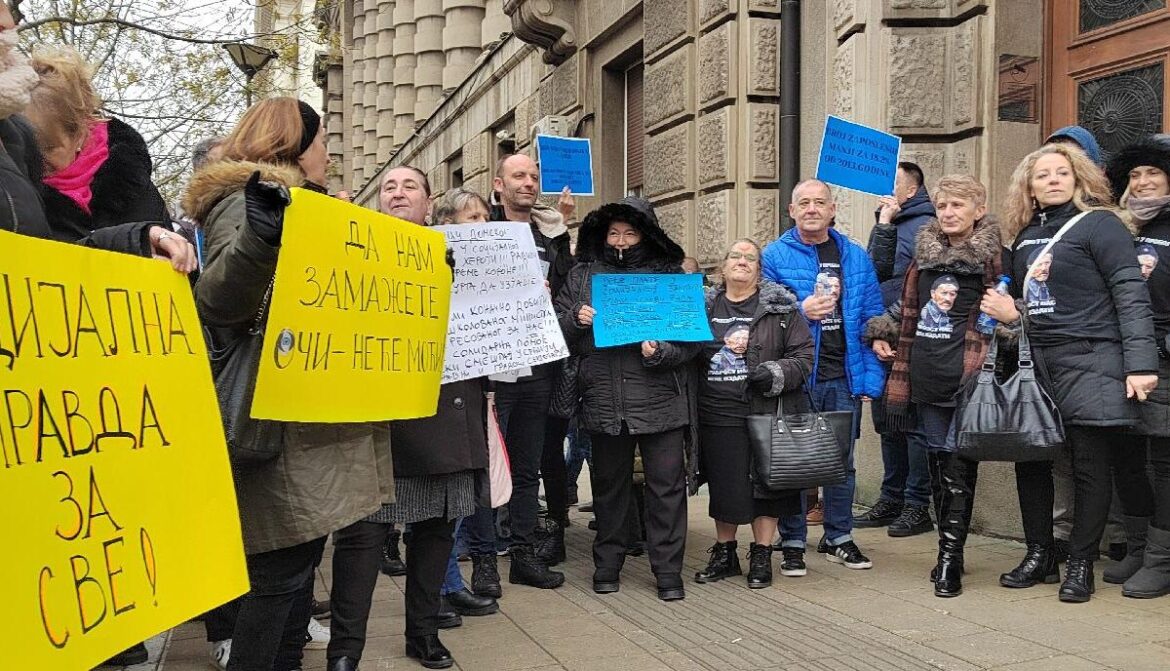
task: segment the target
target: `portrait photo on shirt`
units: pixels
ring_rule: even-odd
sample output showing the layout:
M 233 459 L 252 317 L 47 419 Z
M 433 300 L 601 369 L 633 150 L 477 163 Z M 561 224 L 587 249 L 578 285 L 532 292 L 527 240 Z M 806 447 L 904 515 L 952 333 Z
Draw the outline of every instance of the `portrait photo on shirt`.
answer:
M 1148 280 L 1157 266 L 1160 260 L 1159 255 L 1155 246 L 1147 243 L 1141 243 L 1136 246 L 1136 254 L 1140 269 L 1143 279 Z
M 1036 266 L 1025 286 L 1025 299 L 1028 304 L 1047 302 L 1054 302 L 1046 283 L 1050 275 L 1053 258 L 1051 251 L 1045 252 L 1043 247 L 1037 247 L 1028 257 L 1028 267 Z
M 919 328 L 924 330 L 949 331 L 951 327 L 951 320 L 948 313 L 953 309 L 959 293 L 959 281 L 952 275 L 942 275 L 932 283 L 929 300 L 920 313 Z
M 718 373 L 720 378 L 725 379 L 735 375 L 746 376 L 746 363 L 744 356 L 748 347 L 750 329 L 747 324 L 735 323 L 727 330 L 723 337 L 724 346 L 712 356 L 709 371 L 712 375 Z

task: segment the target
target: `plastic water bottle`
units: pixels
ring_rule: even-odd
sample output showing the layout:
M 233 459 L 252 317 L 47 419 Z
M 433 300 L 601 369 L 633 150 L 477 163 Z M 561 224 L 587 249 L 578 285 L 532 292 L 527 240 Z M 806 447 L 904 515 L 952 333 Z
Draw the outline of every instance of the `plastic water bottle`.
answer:
M 814 295 L 818 297 L 827 296 L 831 295 L 833 291 L 833 286 L 828 273 L 822 272 L 816 276 L 815 282 Z
M 993 318 L 985 313 L 981 313 L 978 318 L 976 326 L 976 330 L 981 333 L 989 335 L 993 334 L 997 321 Z M 1002 295 L 1007 295 L 1011 279 L 1005 275 L 1000 277 L 1000 282 L 995 286 L 995 291 Z

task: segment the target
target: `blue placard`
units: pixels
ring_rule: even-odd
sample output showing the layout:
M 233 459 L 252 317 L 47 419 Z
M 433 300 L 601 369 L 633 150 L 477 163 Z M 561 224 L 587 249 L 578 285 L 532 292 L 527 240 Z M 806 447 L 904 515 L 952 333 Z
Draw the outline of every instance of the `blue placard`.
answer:
M 599 348 L 651 340 L 691 342 L 711 341 L 713 337 L 707 318 L 701 274 L 632 274 L 601 274 L 592 276 L 592 306 L 596 311 L 593 327 L 594 341 Z
M 592 167 L 591 144 L 589 138 L 574 138 L 544 135 L 536 135 L 536 143 L 540 172 L 541 194 L 560 194 L 567 185 L 574 195 L 589 196 L 594 195 L 594 185 Z
M 816 178 L 830 184 L 879 196 L 892 195 L 901 143 L 900 137 L 830 115 L 826 121 L 818 163 Z

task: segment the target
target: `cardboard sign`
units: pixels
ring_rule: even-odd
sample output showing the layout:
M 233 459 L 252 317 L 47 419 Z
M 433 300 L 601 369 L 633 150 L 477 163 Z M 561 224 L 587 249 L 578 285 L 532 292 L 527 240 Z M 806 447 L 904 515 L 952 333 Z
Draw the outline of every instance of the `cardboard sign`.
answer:
M 826 120 L 818 164 L 816 178 L 830 184 L 879 196 L 892 195 L 901 143 L 900 137 L 830 115 Z
M 455 279 L 452 289 L 451 312 L 447 338 L 443 383 L 501 373 L 566 358 L 569 354 L 544 282 L 544 276 L 529 224 L 513 222 L 493 222 L 481 224 L 460 224 L 433 227 L 445 235 L 455 258 Z
M 592 166 L 591 143 L 590 138 L 574 138 L 544 135 L 536 135 L 536 141 L 542 194 L 560 194 L 567 185 L 575 196 L 594 196 L 594 184 Z
M 0 505 L 7 551 L 0 555 L 0 573 L 7 588 L 5 630 L 9 641 L 5 666 L 16 669 L 89 669 L 127 648 L 244 593 L 248 587 L 237 506 L 204 340 L 187 278 L 173 271 L 168 263 L 0 232 L 0 368 L 4 376 L 0 422 Z
M 707 319 L 701 274 L 645 274 L 632 273 L 628 274 L 601 274 L 592 276 L 592 306 L 596 311 L 593 327 L 595 345 L 603 347 L 635 343 L 648 340 L 699 342 L 712 340 L 713 336 Z
M 452 273 L 445 259 L 445 238 L 438 232 L 310 191 L 293 188 L 293 199 L 284 216 L 284 231 L 252 410 L 255 418 L 303 422 L 355 422 L 428 417 L 436 412 L 440 379 L 442 375 Z

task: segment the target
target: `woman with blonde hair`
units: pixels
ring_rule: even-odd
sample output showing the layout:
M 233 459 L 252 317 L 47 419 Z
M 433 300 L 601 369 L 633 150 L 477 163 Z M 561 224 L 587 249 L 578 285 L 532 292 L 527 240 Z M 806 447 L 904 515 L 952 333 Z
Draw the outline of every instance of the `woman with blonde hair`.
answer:
M 1108 182 L 1100 169 L 1078 150 L 1050 143 L 1028 155 L 1015 170 L 1004 210 L 1004 240 L 1010 240 L 1008 268 L 1014 300 L 989 290 L 982 300 L 982 310 L 1006 325 L 1021 321 L 1033 347 L 1033 356 L 1038 376 L 1059 408 L 1075 478 L 1075 508 L 1066 575 L 1058 596 L 1063 602 L 1087 602 L 1094 589 L 1093 567 L 1112 498 L 1111 470 L 1127 472 L 1146 459 L 1141 442 L 1117 440 L 1118 429 L 1138 425 L 1138 406 L 1156 386 L 1158 365 L 1149 295 L 1134 253 L 1133 238 L 1113 209 Z M 1036 462 L 1048 470 L 1042 482 L 1043 508 L 1021 504 L 1026 528 L 1048 529 L 1041 543 L 1029 538 L 1027 554 L 1018 568 L 1000 578 L 1005 587 L 1024 587 L 1053 577 L 1056 571 L 1051 530 L 1052 486 L 1050 462 Z M 1119 488 L 1118 493 L 1130 514 L 1151 514 L 1152 497 L 1147 486 Z

